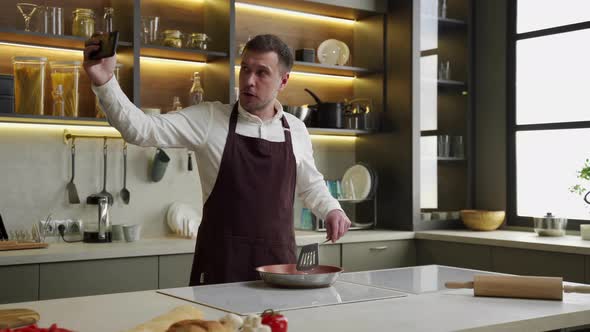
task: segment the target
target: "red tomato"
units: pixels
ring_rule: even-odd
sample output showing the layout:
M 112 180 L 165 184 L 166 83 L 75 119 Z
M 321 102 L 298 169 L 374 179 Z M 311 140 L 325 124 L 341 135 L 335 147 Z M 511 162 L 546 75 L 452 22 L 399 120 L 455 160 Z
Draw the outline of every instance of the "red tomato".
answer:
M 266 309 L 261 315 L 262 320 L 262 324 L 267 325 L 271 328 L 272 332 L 287 332 L 288 328 L 288 321 L 286 317 L 278 312 L 271 309 Z

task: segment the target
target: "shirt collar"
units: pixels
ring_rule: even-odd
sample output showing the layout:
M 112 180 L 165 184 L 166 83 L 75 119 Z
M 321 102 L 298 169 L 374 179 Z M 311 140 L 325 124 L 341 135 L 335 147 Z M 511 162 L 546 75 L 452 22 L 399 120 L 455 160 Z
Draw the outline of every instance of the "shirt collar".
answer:
M 280 102 L 276 99 L 275 98 L 274 104 L 274 108 L 276 112 L 273 118 L 264 121 L 257 116 L 252 114 L 247 111 L 238 103 L 238 114 L 243 118 L 249 121 L 259 123 L 259 124 L 266 123 L 271 123 L 277 121 L 278 121 L 282 118 L 283 114 L 283 108 Z

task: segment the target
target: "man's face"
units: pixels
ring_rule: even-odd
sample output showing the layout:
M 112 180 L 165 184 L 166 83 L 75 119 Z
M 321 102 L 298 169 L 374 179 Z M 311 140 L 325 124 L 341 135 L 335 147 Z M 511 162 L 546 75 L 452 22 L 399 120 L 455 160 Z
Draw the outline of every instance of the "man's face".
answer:
M 247 51 L 243 53 L 239 76 L 239 86 L 240 94 L 239 98 L 240 104 L 244 109 L 250 112 L 258 111 L 263 109 L 276 98 L 278 92 L 283 90 L 286 85 L 289 75 L 279 63 L 278 56 L 275 52 L 270 52 L 260 53 L 251 51 Z

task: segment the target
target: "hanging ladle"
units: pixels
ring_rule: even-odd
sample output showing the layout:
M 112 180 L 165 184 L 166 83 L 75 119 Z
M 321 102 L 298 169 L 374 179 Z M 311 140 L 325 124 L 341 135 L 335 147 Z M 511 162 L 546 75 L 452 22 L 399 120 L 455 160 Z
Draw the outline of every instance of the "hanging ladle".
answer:
M 92 198 L 101 197 L 107 197 L 109 206 L 113 204 L 113 196 L 106 190 L 107 176 L 107 140 L 108 139 L 104 138 L 103 151 L 103 188 L 101 192 L 97 194 L 91 195 L 87 201 L 88 203 Z
M 123 188 L 120 192 L 120 195 L 122 199 L 125 204 L 129 204 L 130 198 L 130 193 L 128 189 L 126 188 L 127 168 L 127 142 L 124 142 L 123 153 L 123 163 L 124 169 Z

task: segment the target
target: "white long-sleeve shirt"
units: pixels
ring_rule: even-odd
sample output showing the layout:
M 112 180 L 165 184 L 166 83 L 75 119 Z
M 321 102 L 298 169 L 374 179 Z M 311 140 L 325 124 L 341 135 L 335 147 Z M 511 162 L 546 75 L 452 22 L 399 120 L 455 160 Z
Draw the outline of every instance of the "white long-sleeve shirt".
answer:
M 110 124 L 116 128 L 127 142 L 141 146 L 172 147 L 184 147 L 194 151 L 201 181 L 203 201 L 206 201 L 213 189 L 219 170 L 229 128 L 229 121 L 233 106 L 216 102 L 208 102 L 188 107 L 178 112 L 159 115 L 147 115 L 133 104 L 123 92 L 114 77 L 102 86 L 91 86 L 98 98 Z M 322 175 L 315 166 L 310 136 L 303 122 L 292 115 L 283 111 L 280 103 L 275 101 L 276 115 L 271 119 L 264 121 L 246 111 L 240 106 L 236 130 L 237 134 L 278 142 L 285 141 L 284 132 L 280 118 L 284 115 L 290 127 L 293 150 L 296 161 L 296 189 L 298 196 L 309 209 L 323 220 L 329 212 L 335 209 L 341 209 L 339 202 L 331 196 L 326 186 Z

